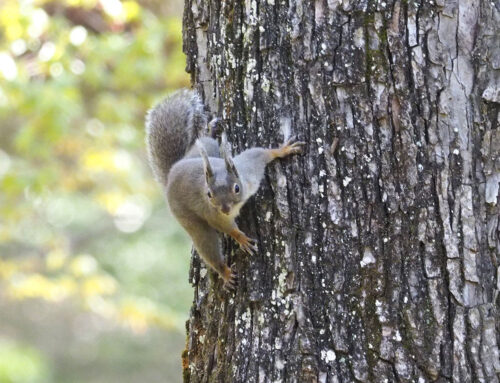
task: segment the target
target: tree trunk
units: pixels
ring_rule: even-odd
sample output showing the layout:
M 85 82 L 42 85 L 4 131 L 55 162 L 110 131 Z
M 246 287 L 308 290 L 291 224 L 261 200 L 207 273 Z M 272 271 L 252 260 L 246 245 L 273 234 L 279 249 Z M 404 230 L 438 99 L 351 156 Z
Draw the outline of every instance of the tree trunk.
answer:
M 184 47 L 195 87 L 203 94 L 208 109 L 224 119 L 235 153 L 252 146 L 276 146 L 292 133 L 307 142 L 305 155 L 271 163 L 259 193 L 247 203 L 239 219 L 241 229 L 260 242 L 257 256 L 243 255 L 235 243 L 225 239 L 225 253 L 239 271 L 239 287 L 235 294 L 226 293 L 195 256 L 191 272 L 195 295 L 187 330 L 187 349 L 183 356 L 184 382 L 443 382 L 499 382 L 500 365 L 498 349 L 500 322 L 498 311 L 500 280 L 499 254 L 500 108 L 500 6 L 497 1 L 331 0 L 186 0 L 184 19 Z

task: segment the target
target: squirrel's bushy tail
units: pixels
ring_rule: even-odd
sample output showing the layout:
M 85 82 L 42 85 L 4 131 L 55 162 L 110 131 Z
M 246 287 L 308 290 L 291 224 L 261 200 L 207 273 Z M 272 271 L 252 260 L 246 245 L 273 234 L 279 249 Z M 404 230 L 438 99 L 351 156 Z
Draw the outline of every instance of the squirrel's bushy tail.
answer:
M 203 108 L 203 104 L 198 94 L 194 91 L 185 89 L 176 92 L 166 98 L 156 105 L 147 113 L 146 120 L 146 142 L 149 160 L 155 177 L 162 185 L 166 186 L 169 172 L 174 163 L 181 159 L 189 148 L 194 144 L 200 132 L 206 124 L 207 120 Z

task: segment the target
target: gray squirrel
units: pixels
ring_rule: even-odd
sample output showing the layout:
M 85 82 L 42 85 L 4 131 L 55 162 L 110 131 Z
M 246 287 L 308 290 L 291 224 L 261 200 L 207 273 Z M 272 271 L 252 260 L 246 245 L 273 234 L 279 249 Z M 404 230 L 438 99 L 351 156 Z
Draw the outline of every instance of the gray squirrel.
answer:
M 146 142 L 149 161 L 155 177 L 164 189 L 172 213 L 191 237 L 195 248 L 204 261 L 217 272 L 224 281 L 224 289 L 235 289 L 237 275 L 233 266 L 229 267 L 224 260 L 220 245 L 219 232 L 230 235 L 248 254 L 254 254 L 257 250 L 257 242 L 240 231 L 235 221 L 241 208 L 251 196 L 255 194 L 264 175 L 266 165 L 275 159 L 301 153 L 304 143 L 292 138 L 278 148 L 268 149 L 256 147 L 248 149 L 232 158 L 223 132 L 220 147 L 214 137 L 200 136 L 207 125 L 207 117 L 202 101 L 196 92 L 185 89 L 176 92 L 153 107 L 146 116 Z M 213 129 L 216 123 L 215 119 L 208 124 Z

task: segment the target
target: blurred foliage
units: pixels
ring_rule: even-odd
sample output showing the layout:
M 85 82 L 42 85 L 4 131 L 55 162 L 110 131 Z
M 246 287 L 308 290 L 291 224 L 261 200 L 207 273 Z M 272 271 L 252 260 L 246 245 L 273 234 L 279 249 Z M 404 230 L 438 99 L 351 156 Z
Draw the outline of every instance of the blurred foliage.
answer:
M 33 349 L 28 347 L 24 347 L 11 343 L 9 343 L 5 342 L 0 342 L 0 382 L 10 383 L 23 382 L 42 382 L 47 381 L 48 377 L 47 362 L 43 360 L 42 354 Z
M 0 302 L 20 302 L 43 301 L 55 306 L 77 303 L 75 310 L 87 311 L 117 326 L 140 336 L 153 327 L 172 331 L 181 329 L 192 295 L 187 280 L 190 243 L 168 214 L 159 188 L 154 181 L 145 159 L 143 123 L 146 110 L 164 94 L 176 88 L 189 85 L 189 77 L 184 73 L 185 59 L 181 51 L 182 44 L 181 21 L 179 15 L 171 15 L 172 3 L 165 7 L 168 0 L 149 1 L 119 0 L 2 0 L 0 7 Z M 21 345 L 3 335 L 0 322 L 0 382 L 50 382 L 52 375 L 39 352 L 28 345 Z

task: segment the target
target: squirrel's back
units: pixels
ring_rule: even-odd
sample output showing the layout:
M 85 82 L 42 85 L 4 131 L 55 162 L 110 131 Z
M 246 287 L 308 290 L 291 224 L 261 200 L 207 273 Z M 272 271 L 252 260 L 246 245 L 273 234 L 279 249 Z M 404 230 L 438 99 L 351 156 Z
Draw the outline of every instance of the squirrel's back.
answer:
M 168 175 L 172 166 L 184 156 L 189 148 L 193 145 L 202 129 L 206 124 L 206 116 L 203 109 L 203 104 L 198 94 L 194 91 L 185 89 L 176 92 L 164 99 L 150 110 L 146 117 L 146 139 L 149 161 L 156 179 L 165 187 L 167 184 Z

